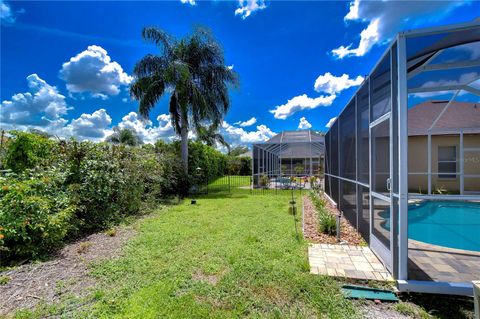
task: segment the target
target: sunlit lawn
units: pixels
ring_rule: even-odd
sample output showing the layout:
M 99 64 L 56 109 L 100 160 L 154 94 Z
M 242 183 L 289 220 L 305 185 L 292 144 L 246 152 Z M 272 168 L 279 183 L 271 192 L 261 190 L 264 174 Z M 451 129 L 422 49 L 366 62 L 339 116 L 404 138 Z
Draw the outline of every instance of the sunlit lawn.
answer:
M 199 199 L 195 207 L 189 201 L 157 211 L 152 217 L 138 223 L 138 235 L 126 248 L 125 256 L 94 267 L 92 271 L 99 281 L 98 290 L 92 293 L 87 301 L 87 306 L 68 314 L 69 317 L 140 318 L 232 318 L 241 317 L 300 318 L 304 317 L 351 318 L 356 315 L 353 305 L 340 294 L 338 283 L 328 278 L 309 274 L 307 255 L 307 244 L 296 240 L 293 217 L 288 213 L 289 192 L 281 195 L 213 194 Z
M 208 187 L 208 191 L 211 192 L 225 191 L 228 192 L 244 192 L 249 191 L 251 183 L 251 176 L 223 176 L 209 182 Z

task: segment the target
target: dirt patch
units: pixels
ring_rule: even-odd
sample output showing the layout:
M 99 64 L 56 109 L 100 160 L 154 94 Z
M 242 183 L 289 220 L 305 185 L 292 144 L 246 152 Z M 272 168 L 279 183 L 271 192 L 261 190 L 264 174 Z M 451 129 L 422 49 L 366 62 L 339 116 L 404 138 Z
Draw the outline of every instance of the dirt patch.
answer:
M 367 300 L 355 301 L 355 304 L 359 307 L 361 314 L 361 318 L 392 319 L 405 319 L 412 318 L 414 317 L 404 314 L 398 313 L 395 309 L 395 303 L 382 303 L 378 304 L 372 301 Z
M 192 279 L 195 281 L 199 281 L 208 283 L 214 286 L 216 285 L 219 280 L 220 280 L 222 275 L 208 275 L 199 270 L 197 270 L 194 274 L 193 272 Z
M 88 275 L 88 267 L 90 263 L 121 256 L 121 247 L 136 233 L 131 226 L 116 229 L 115 237 L 104 233 L 93 234 L 74 243 L 67 245 L 52 258 L 48 261 L 23 265 L 7 271 L 0 272 L 0 277 L 8 278 L 8 282 L 4 285 L 0 285 L 0 315 L 5 315 L 17 309 L 34 308 L 39 302 L 52 303 L 59 301 L 64 295 L 74 295 L 80 297 L 84 296 L 95 283 L 94 279 Z
M 308 241 L 313 243 L 336 244 L 338 243 L 336 236 L 332 236 L 319 232 L 318 227 L 318 218 L 316 209 L 308 196 L 303 196 L 304 210 L 303 214 L 304 232 L 304 236 Z M 350 245 L 365 245 L 364 240 L 351 224 L 343 217 L 341 217 L 340 226 L 340 241 Z M 339 211 L 327 200 L 326 205 L 328 212 L 335 216 L 339 215 Z

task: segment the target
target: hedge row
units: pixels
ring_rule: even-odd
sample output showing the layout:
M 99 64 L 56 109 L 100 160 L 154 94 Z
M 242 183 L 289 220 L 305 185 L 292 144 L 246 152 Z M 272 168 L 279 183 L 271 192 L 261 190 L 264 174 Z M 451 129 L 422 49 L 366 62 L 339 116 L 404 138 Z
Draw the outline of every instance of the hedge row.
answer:
M 107 228 L 127 216 L 139 212 L 142 204 L 159 200 L 170 195 L 185 195 L 192 183 L 199 179 L 213 179 L 224 174 L 228 169 L 228 157 L 212 148 L 198 142 L 191 142 L 189 146 L 189 175 L 184 174 L 180 159 L 180 146 L 178 142 L 170 143 L 159 142 L 155 145 L 145 145 L 138 147 L 126 147 L 100 143 L 69 141 L 55 141 L 43 136 L 24 132 L 10 132 L 11 137 L 4 141 L 0 152 L 0 164 L 3 171 L 0 177 L 0 264 L 6 264 L 13 260 L 39 258 L 61 245 L 69 238 Z

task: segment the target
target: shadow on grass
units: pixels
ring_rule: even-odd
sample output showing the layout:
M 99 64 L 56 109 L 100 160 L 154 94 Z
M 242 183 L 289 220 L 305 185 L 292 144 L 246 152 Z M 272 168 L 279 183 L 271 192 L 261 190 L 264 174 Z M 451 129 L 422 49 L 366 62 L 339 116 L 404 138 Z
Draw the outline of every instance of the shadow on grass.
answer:
M 474 309 L 473 298 L 464 297 L 440 295 L 412 293 L 410 294 L 401 294 L 401 300 L 411 302 L 423 308 L 427 312 L 437 318 L 453 318 L 474 318 Z
M 199 195 L 194 198 L 201 199 L 201 198 L 210 199 L 216 199 L 235 198 L 245 198 L 249 196 L 249 194 L 245 193 L 237 193 L 219 192 L 210 192 L 207 194 Z

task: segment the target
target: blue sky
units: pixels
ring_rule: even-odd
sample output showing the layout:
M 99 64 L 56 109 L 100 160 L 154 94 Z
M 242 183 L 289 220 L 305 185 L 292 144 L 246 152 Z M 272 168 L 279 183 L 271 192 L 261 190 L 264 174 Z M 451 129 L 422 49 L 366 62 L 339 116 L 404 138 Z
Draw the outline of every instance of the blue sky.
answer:
M 302 2 L 249 0 L 231 1 L 177 1 L 161 2 L 1 2 L 1 97 L 0 118 L 2 127 L 20 129 L 37 128 L 62 136 L 75 136 L 81 139 L 102 140 L 116 125 L 135 129 L 148 143 L 159 138 L 170 139 L 174 136 L 167 112 L 167 97 L 160 101 L 151 114 L 151 122 L 143 123 L 136 114 L 138 103 L 129 99 L 128 90 L 134 63 L 147 53 L 156 53 L 156 48 L 142 41 L 140 35 L 143 26 L 155 25 L 178 37 L 186 35 L 197 25 L 208 26 L 224 48 L 226 61 L 240 75 L 240 89 L 231 92 L 231 108 L 221 130 L 232 144 L 247 144 L 264 140 L 285 129 L 310 128 L 324 131 L 330 119 L 338 114 L 383 52 L 392 36 L 400 30 L 468 21 L 478 18 L 480 2 L 432 2 L 357 1 L 351 2 L 329 1 L 306 1 Z

